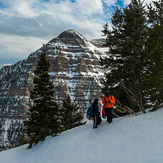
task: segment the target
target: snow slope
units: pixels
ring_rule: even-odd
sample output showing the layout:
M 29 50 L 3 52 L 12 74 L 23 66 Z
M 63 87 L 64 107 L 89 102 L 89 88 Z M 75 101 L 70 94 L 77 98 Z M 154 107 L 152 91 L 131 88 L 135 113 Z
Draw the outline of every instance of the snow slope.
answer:
M 0 153 L 0 162 L 3 163 L 69 163 L 100 163 L 104 162 L 109 163 L 163 163 L 163 108 L 155 112 L 143 114 L 137 116 L 123 117 L 114 119 L 112 124 L 107 124 L 105 119 L 102 123 L 97 129 L 92 129 L 92 121 L 89 121 L 86 125 L 75 128 L 67 131 L 56 137 L 47 137 L 45 141 L 40 143 L 36 146 L 31 149 L 27 149 L 27 145 L 1 152 Z

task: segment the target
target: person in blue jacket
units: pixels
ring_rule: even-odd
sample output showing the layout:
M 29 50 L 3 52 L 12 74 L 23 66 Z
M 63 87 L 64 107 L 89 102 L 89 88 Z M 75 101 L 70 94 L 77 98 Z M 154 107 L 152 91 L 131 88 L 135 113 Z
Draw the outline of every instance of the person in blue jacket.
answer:
M 96 126 L 102 122 L 98 122 L 101 120 L 101 117 L 99 121 L 99 119 L 100 111 L 99 113 L 98 99 L 96 98 L 92 104 L 93 108 L 93 129 L 98 127 Z

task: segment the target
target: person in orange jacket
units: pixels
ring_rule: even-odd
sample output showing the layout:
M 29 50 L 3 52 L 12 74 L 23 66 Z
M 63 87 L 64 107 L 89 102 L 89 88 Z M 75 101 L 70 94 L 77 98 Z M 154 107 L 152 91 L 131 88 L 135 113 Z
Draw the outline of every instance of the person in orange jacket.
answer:
M 106 93 L 102 100 L 103 105 L 104 103 L 105 113 L 107 118 L 107 122 L 111 123 L 112 121 L 112 110 L 114 106 L 115 102 L 115 99 L 113 95 L 111 95 L 109 91 L 106 91 Z

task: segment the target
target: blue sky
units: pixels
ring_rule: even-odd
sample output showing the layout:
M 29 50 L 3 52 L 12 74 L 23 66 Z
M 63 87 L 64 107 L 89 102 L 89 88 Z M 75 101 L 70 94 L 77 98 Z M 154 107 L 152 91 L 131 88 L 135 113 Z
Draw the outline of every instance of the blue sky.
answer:
M 110 21 L 111 14 L 112 14 L 115 7 L 119 6 L 123 7 L 129 4 L 130 0 L 67 0 L 0 0 L 0 68 L 5 64 L 12 64 L 17 62 L 28 57 L 30 53 L 34 52 L 43 45 L 53 38 L 58 36 L 62 32 L 69 29 L 73 29 L 77 31 L 88 39 L 99 38 L 102 36 L 102 27 L 105 23 Z

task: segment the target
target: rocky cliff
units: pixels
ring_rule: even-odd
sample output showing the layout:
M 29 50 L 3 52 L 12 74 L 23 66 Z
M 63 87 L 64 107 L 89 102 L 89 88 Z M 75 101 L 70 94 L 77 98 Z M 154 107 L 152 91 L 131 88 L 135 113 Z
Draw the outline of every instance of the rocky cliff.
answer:
M 77 102 L 85 108 L 89 105 L 95 97 L 99 98 L 102 94 L 101 92 L 102 82 L 104 75 L 104 71 L 99 63 L 100 56 L 104 56 L 106 54 L 101 51 L 80 34 L 73 30 L 69 30 L 62 33 L 57 37 L 48 42 L 44 47 L 47 54 L 47 58 L 50 63 L 50 67 L 49 71 L 50 77 L 55 87 L 55 99 L 59 101 L 69 95 L 73 101 Z M 33 71 L 36 67 L 37 62 L 38 58 L 42 51 L 42 47 L 35 52 L 29 55 L 27 59 L 10 66 L 6 66 L 0 69 L 0 149 L 5 149 L 3 148 L 14 146 L 18 144 L 17 140 L 23 130 L 23 120 L 27 118 L 26 111 L 28 108 L 30 91 L 33 86 Z

